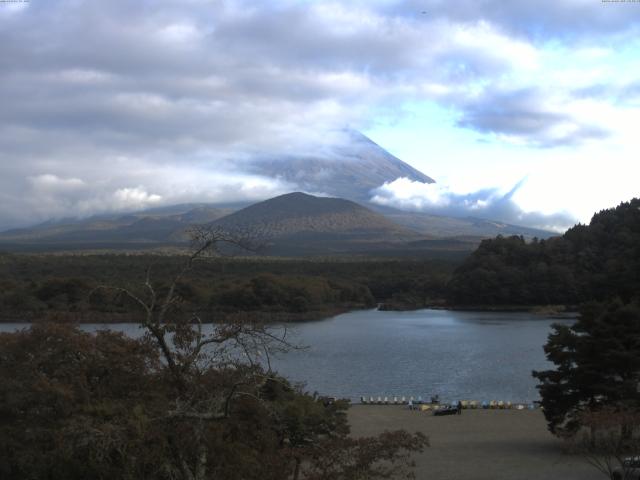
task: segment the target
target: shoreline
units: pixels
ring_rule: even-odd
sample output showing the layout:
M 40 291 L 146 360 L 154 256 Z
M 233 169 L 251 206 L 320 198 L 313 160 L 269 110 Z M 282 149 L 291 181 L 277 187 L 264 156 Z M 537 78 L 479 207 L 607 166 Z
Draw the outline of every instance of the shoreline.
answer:
M 562 319 L 571 318 L 575 318 L 579 315 L 578 306 L 572 305 L 458 305 L 430 304 L 421 306 L 399 305 L 395 305 L 387 303 L 380 303 L 378 307 L 379 311 L 395 311 L 400 312 L 405 311 L 430 310 L 457 311 L 491 312 L 500 313 L 529 313 L 547 317 Z
M 390 312 L 404 312 L 426 310 L 496 313 L 529 313 L 541 317 L 562 320 L 578 318 L 578 313 L 575 307 L 569 307 L 565 310 L 554 308 L 559 306 L 490 306 L 486 305 L 464 306 L 452 306 L 434 305 L 422 306 L 414 308 L 388 308 L 383 302 L 375 306 L 358 306 L 329 308 L 325 310 L 313 310 L 305 312 L 279 312 L 257 311 L 228 312 L 219 314 L 202 321 L 202 325 L 238 321 L 259 321 L 266 324 L 287 323 L 294 324 L 327 320 L 343 314 L 366 310 Z M 27 324 L 48 323 L 99 324 L 116 324 L 139 323 L 140 314 L 134 313 L 110 312 L 47 312 L 43 314 L 37 313 L 21 316 L 0 317 L 0 324 L 23 323 Z

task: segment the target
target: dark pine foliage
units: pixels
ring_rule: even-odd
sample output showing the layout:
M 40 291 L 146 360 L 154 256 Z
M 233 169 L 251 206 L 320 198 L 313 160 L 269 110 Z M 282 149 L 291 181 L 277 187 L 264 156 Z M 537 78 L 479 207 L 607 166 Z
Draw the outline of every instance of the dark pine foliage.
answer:
M 586 301 L 607 299 L 616 296 L 628 301 L 640 292 L 640 199 L 634 199 L 613 209 L 604 210 L 594 215 L 589 225 L 576 225 L 561 236 L 545 240 L 534 240 L 528 243 L 521 237 L 500 237 L 483 241 L 477 250 L 457 269 L 448 285 L 448 301 L 460 305 L 531 305 L 554 304 L 576 305 Z
M 636 412 L 640 410 L 640 305 L 637 301 L 626 304 L 619 299 L 605 303 L 591 303 L 583 306 L 579 320 L 571 326 L 555 325 L 545 348 L 547 357 L 557 369 L 532 373 L 541 382 L 538 388 L 541 394 L 544 413 L 551 431 L 557 434 L 572 434 L 580 427 L 584 413 L 611 409 L 622 412 Z

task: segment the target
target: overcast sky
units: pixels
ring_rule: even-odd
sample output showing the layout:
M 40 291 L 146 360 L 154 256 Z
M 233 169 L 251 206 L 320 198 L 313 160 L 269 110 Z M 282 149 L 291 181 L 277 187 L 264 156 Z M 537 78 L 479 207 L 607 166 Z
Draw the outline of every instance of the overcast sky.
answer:
M 569 218 L 587 222 L 594 212 L 638 195 L 640 100 L 640 3 L 585 0 L 258 1 L 152 0 L 125 1 L 35 0 L 0 5 L 0 229 L 52 218 L 124 210 L 191 201 L 259 200 L 295 189 L 293 184 L 242 173 L 242 160 L 255 154 L 303 151 L 331 140 L 330 133 L 347 127 L 360 130 L 389 151 L 438 181 L 433 185 L 413 184 L 402 178 L 371 192 L 377 202 L 421 210 L 468 214 L 497 204 L 508 218 L 537 226 L 566 227 Z

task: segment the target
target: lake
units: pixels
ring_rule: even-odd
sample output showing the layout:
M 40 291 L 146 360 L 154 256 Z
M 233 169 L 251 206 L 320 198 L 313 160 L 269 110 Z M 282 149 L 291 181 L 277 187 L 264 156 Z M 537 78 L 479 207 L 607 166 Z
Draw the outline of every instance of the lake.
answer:
M 305 381 L 307 390 L 327 395 L 357 400 L 362 396 L 410 396 L 427 398 L 438 393 L 443 401 L 462 399 L 518 401 L 531 401 L 539 398 L 531 371 L 550 368 L 542 350 L 552 323 L 572 324 L 574 320 L 553 320 L 527 313 L 465 312 L 426 309 L 407 312 L 377 311 L 356 311 L 319 321 L 288 325 L 288 338 L 297 344 L 308 346 L 303 350 L 290 352 L 274 359 L 272 363 L 279 372 L 294 382 Z M 135 337 L 141 331 L 135 324 L 115 324 L 111 325 L 82 325 L 83 329 L 91 331 L 101 328 L 120 330 Z M 26 324 L 0 324 L 0 331 L 12 331 Z

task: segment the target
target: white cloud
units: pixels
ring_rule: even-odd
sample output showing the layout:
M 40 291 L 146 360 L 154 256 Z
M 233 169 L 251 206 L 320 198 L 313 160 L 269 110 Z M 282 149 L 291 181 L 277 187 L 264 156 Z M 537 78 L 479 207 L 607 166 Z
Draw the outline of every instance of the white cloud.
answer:
M 514 200 L 514 196 L 526 182 L 522 180 L 507 192 L 497 188 L 487 188 L 476 191 L 463 193 L 454 191 L 447 186 L 436 184 L 429 184 L 413 181 L 406 178 L 399 178 L 392 182 L 388 182 L 373 191 L 371 201 L 378 204 L 397 208 L 434 214 L 458 217 L 474 217 L 547 230 L 561 232 L 576 223 L 576 218 L 566 212 L 558 212 L 547 214 L 537 211 L 524 211 Z
M 539 67 L 540 51 L 529 42 L 512 38 L 501 32 L 492 25 L 483 20 L 473 24 L 456 26 L 452 27 L 453 32 L 451 36 L 451 47 L 465 49 L 470 53 L 469 58 L 486 57 L 493 60 L 497 64 L 504 63 L 512 67 L 529 71 Z
M 421 210 L 446 207 L 450 205 L 452 191 L 447 187 L 437 183 L 428 184 L 411 180 L 407 178 L 399 178 L 394 181 L 384 184 L 373 192 L 372 202 L 382 205 L 397 207 L 402 209 Z
M 187 43 L 196 41 L 200 35 L 200 32 L 196 26 L 190 23 L 175 23 L 164 26 L 158 32 L 159 37 L 170 45 L 175 45 L 176 42 L 181 43 Z
M 151 14 L 145 1 L 69 2 L 52 0 L 0 7 L 2 55 L 0 61 L 0 188 L 3 204 L 0 210 L 0 227 L 53 215 L 70 215 L 182 200 L 260 199 L 293 187 L 275 179 L 256 178 L 228 168 L 233 159 L 314 151 L 333 141 L 331 133 L 345 126 L 363 130 L 379 118 L 402 119 L 404 105 L 429 100 L 453 111 L 458 122 L 479 137 L 505 145 L 521 145 L 524 153 L 534 148 L 588 148 L 606 141 L 615 148 L 630 150 L 637 145 L 635 120 L 639 112 L 636 44 L 640 12 L 636 5 L 604 5 L 599 2 L 560 0 L 542 8 L 531 0 L 391 1 L 312 2 L 231 0 L 223 2 L 158 0 Z M 416 205 L 452 202 L 448 192 L 407 185 L 407 199 L 396 189 L 393 201 Z M 448 158 L 425 147 L 424 163 L 414 165 L 430 176 L 429 162 L 444 163 Z M 447 177 L 465 175 L 465 170 L 448 165 Z M 23 202 L 24 188 L 36 194 L 37 201 Z M 476 209 L 487 211 L 486 199 L 479 199 Z
M 142 186 L 131 188 L 122 188 L 115 191 L 113 195 L 116 202 L 114 206 L 117 209 L 142 209 L 158 203 L 162 200 L 162 196 L 148 193 Z
M 86 185 L 84 181 L 78 178 L 61 178 L 56 175 L 47 173 L 35 176 L 30 176 L 28 179 L 35 189 L 39 190 L 56 191 L 66 191 L 75 190 L 86 187 Z
M 199 166 L 194 161 L 186 167 L 174 165 L 170 162 L 165 164 L 134 157 L 115 157 L 106 159 L 99 165 L 85 165 L 82 170 L 83 178 L 48 173 L 27 176 L 25 182 L 11 185 L 5 183 L 0 199 L 0 218 L 4 218 L 6 228 L 27 225 L 51 219 L 74 217 L 84 218 L 95 214 L 138 211 L 156 206 L 195 202 L 228 203 L 258 201 L 295 190 L 295 186 L 280 180 L 260 176 L 234 173 L 212 166 Z M 63 163 L 56 166 L 63 171 L 68 166 Z M 9 175 L 16 177 L 16 165 Z M 109 172 L 105 175 L 107 165 L 111 166 Z M 55 162 L 51 162 L 49 166 L 55 166 Z

